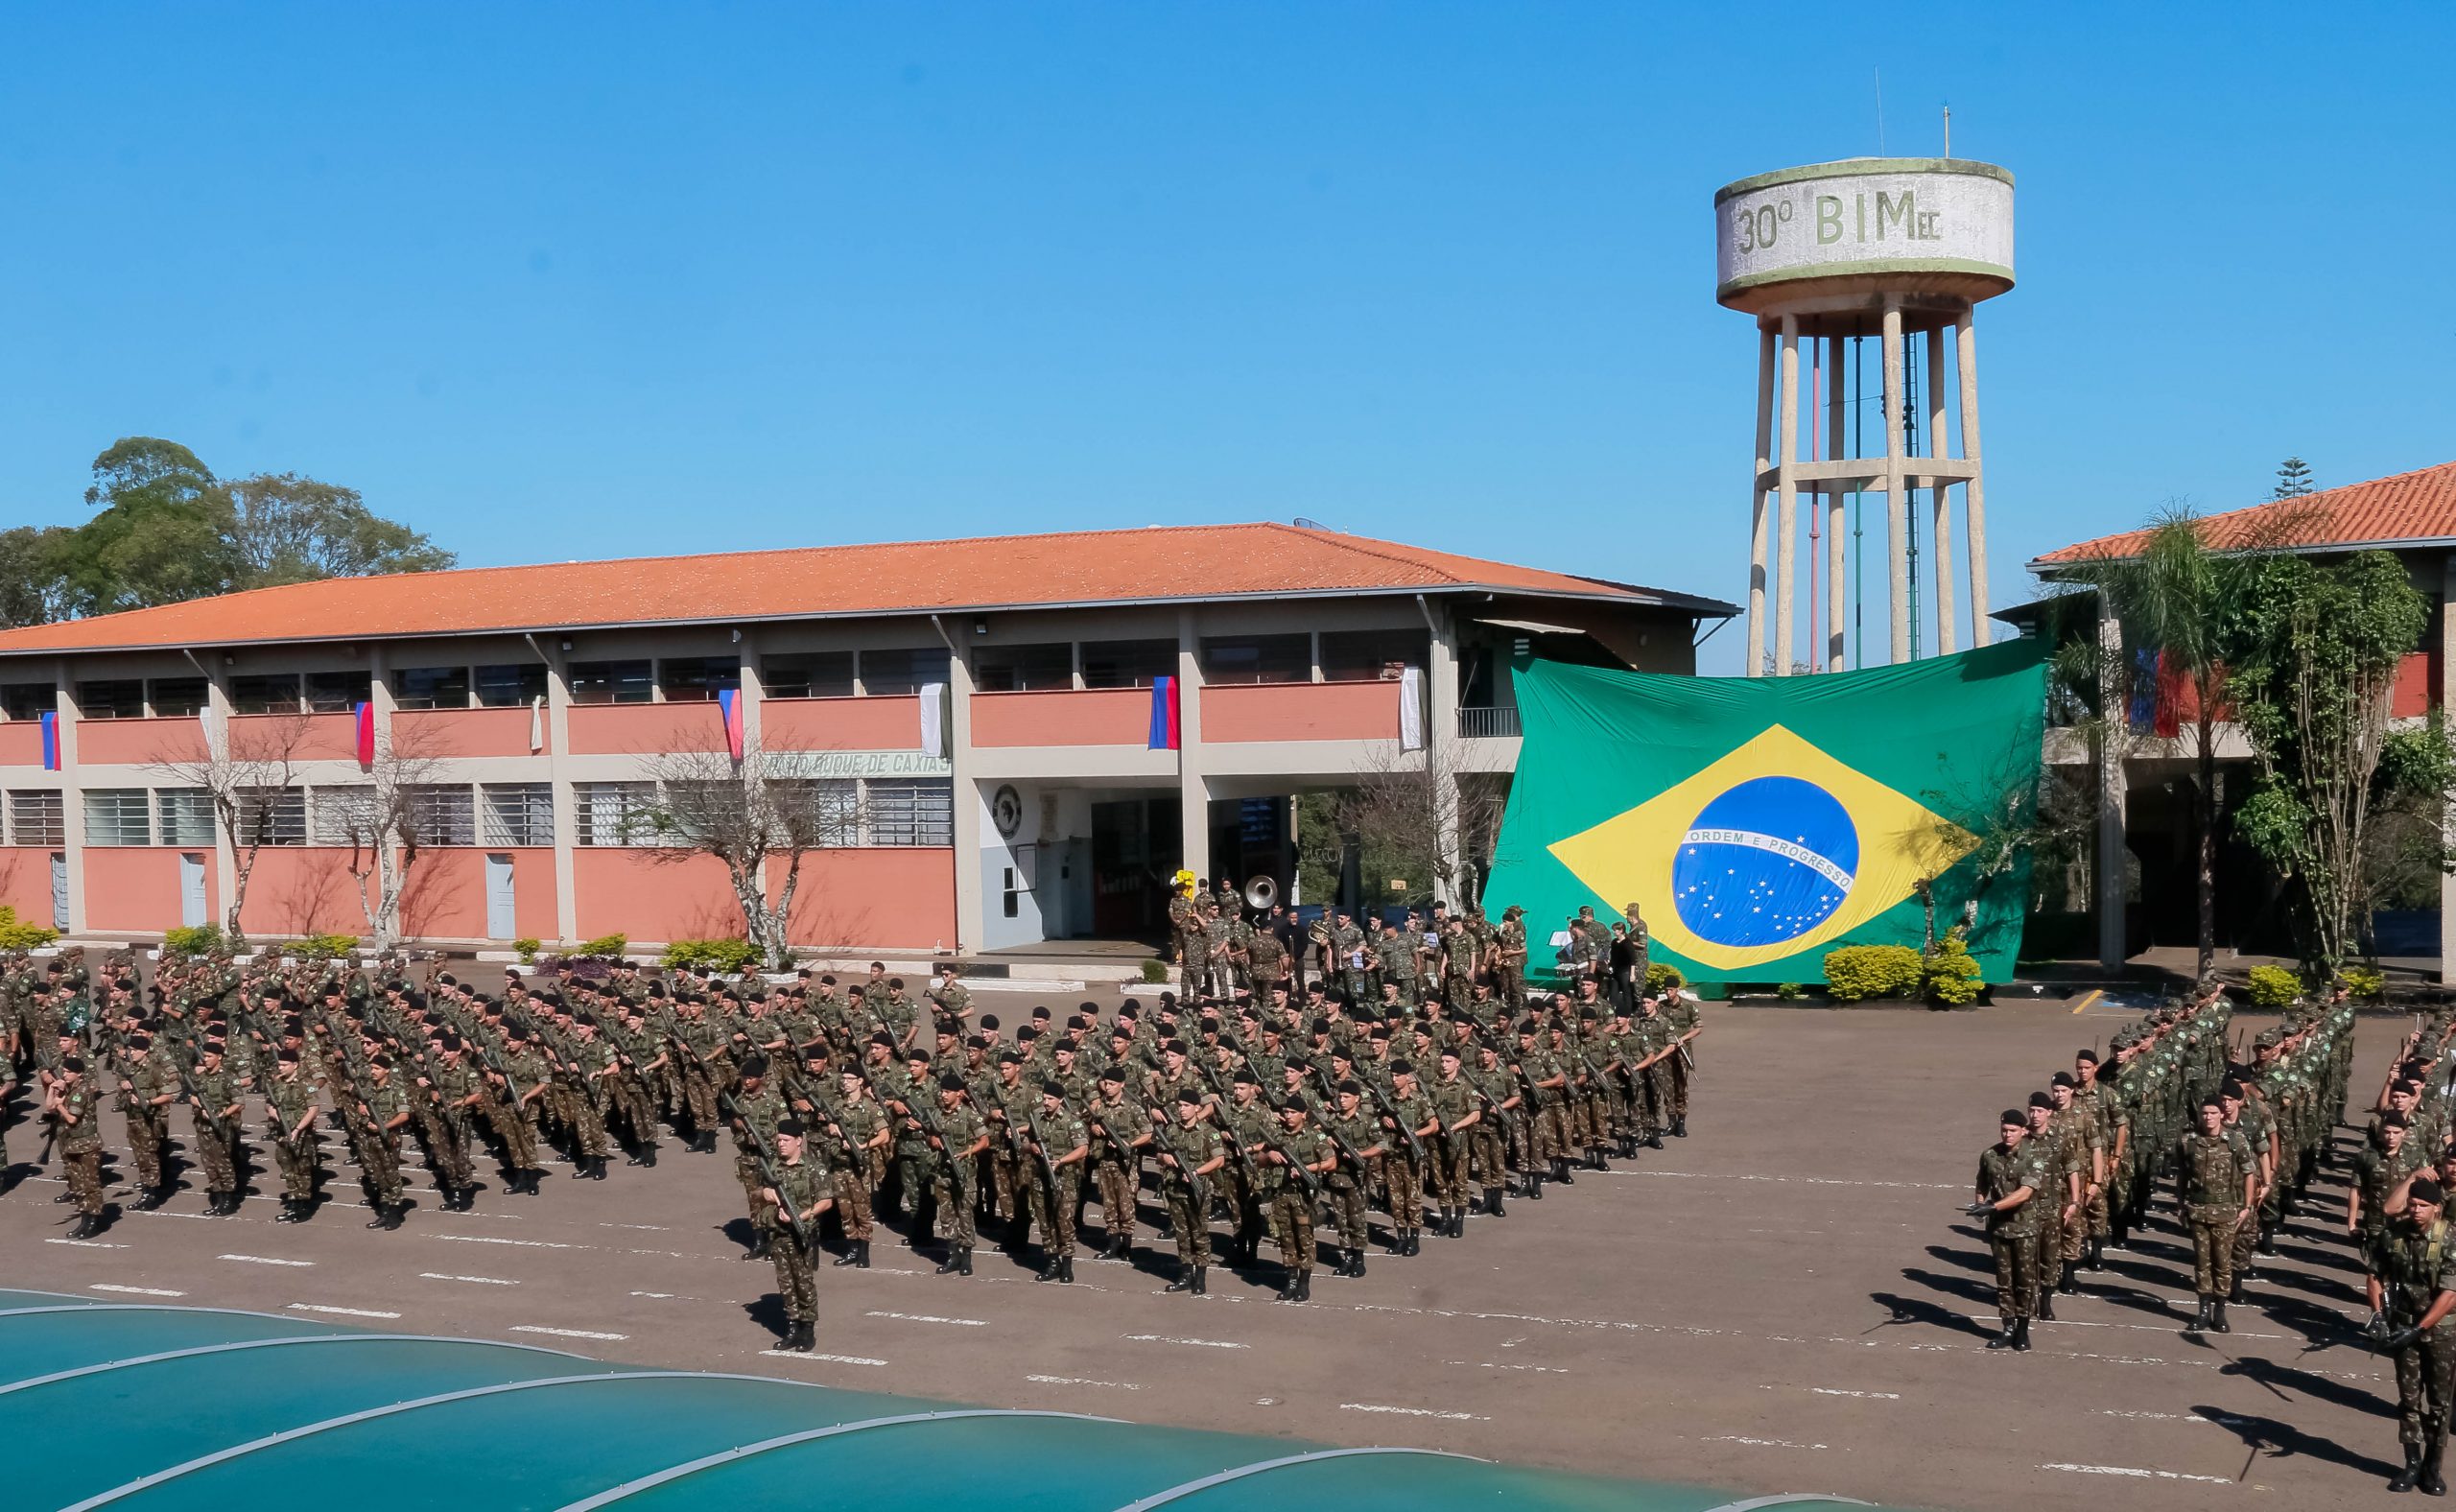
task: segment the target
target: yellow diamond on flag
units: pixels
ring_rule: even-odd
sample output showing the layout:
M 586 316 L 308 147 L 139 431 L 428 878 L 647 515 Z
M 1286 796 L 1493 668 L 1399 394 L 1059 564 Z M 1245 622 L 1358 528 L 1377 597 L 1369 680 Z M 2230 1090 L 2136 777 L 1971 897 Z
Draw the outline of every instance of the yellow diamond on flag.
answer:
M 1779 723 L 1650 799 L 1547 848 L 1614 911 L 1635 900 L 1656 942 L 1707 966 L 1728 971 L 1790 957 L 1838 938 L 1913 895 L 1919 881 L 1939 876 L 1976 844 L 1975 837 L 1919 802 L 1832 758 Z

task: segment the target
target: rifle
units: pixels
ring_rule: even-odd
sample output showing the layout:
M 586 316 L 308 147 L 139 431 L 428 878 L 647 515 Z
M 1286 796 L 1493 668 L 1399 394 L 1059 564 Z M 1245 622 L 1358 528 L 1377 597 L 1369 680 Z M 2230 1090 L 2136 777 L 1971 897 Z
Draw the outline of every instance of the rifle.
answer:
M 223 1119 L 219 1114 L 204 1107 L 203 1099 L 184 1062 L 174 1055 L 171 1059 L 183 1092 L 197 1110 L 202 1114 L 209 1131 L 225 1144 L 235 1143 L 235 1134 L 225 1126 Z
M 1387 1095 L 1383 1093 L 1373 1075 L 1368 1073 L 1358 1077 L 1359 1083 L 1373 1100 L 1378 1110 L 1395 1125 L 1406 1145 L 1411 1161 L 1421 1169 L 1425 1164 L 1424 1150 L 1417 1133 L 1399 1113 Z
M 1041 1182 L 1053 1205 L 1060 1194 L 1056 1169 L 1049 1149 L 1049 1142 L 1043 1129 L 1040 1112 L 1036 1108 L 1027 1112 L 1027 1120 L 1033 1146 L 1032 1157 L 1039 1166 Z
M 1207 1225 L 1210 1220 L 1212 1195 L 1208 1179 L 1196 1173 L 1194 1165 L 1189 1163 L 1185 1152 L 1164 1138 L 1161 1131 L 1165 1127 L 1181 1129 L 1183 1125 L 1163 1125 L 1155 1122 L 1154 1146 L 1166 1152 L 1175 1163 L 1174 1169 L 1187 1185 L 1191 1209 L 1196 1225 Z
M 774 1159 L 764 1137 L 742 1115 L 739 1104 L 729 1090 L 720 1090 L 718 1097 L 720 1113 L 729 1121 L 742 1123 L 746 1136 L 745 1142 L 765 1185 L 777 1193 L 777 1211 L 787 1229 L 807 1255 L 815 1252 L 815 1237 L 799 1214 L 793 1210 Z
M 1359 1182 L 1369 1183 L 1371 1172 L 1365 1157 L 1332 1126 L 1328 1118 L 1321 1119 L 1322 1131 L 1341 1157 L 1347 1160 L 1357 1170 Z M 1334 1099 L 1336 1095 L 1334 1086 L 1330 1083 L 1328 1069 L 1316 1065 L 1314 1069 L 1317 1077 Z
M 1273 1133 L 1264 1122 L 1256 1124 L 1259 1141 L 1265 1149 L 1280 1156 L 1290 1175 L 1304 1191 L 1310 1199 L 1319 1200 L 1324 1193 L 1320 1176 L 1296 1158 Z
M 1224 1122 L 1227 1111 L 1235 1105 L 1224 1089 L 1215 1069 L 1199 1058 L 1190 1058 L 1190 1064 L 1195 1066 L 1218 1099 L 1225 1145 L 1244 1173 L 1249 1188 L 1259 1185 L 1259 1172 L 1243 1144 Z

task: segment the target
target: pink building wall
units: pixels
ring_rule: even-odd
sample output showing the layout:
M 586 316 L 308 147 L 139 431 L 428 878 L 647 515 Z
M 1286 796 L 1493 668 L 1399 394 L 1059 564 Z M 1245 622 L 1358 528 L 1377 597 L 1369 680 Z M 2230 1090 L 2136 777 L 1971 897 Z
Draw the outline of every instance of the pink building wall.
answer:
M 527 756 L 531 754 L 532 713 L 527 706 L 455 710 L 397 710 L 390 716 L 393 748 L 407 757 L 440 759 Z M 533 719 L 540 738 L 539 755 L 551 748 L 551 735 L 542 710 Z
M 1395 740 L 1399 734 L 1399 699 L 1402 684 L 1396 680 L 1271 684 L 1215 684 L 1199 690 L 1201 739 L 1217 743 L 1330 740 Z
M 1105 745 L 1113 744 L 1145 745 L 1148 738 L 1152 693 L 1145 688 L 985 693 L 975 694 L 970 700 L 972 744 L 983 747 Z
M 450 848 L 424 850 L 415 862 L 402 898 L 402 931 L 411 936 L 456 939 L 486 939 L 485 856 L 504 853 L 512 857 L 515 936 L 550 940 L 558 933 L 554 851 L 549 848 Z
M 720 707 L 716 701 L 656 704 L 575 704 L 568 709 L 569 738 L 574 754 L 626 754 L 722 750 L 726 748 Z
M 21 922 L 48 926 L 53 922 L 50 858 L 53 852 L 43 847 L 0 846 L 0 904 L 12 908 Z
M 766 699 L 760 702 L 761 745 L 768 750 L 909 750 L 921 747 L 918 697 L 886 697 Z
M 352 854 L 347 848 L 268 846 L 260 850 L 246 891 L 240 923 L 251 937 L 270 939 L 325 933 L 363 935 L 368 927 L 348 864 Z
M 76 733 L 80 763 L 141 766 L 156 762 L 195 762 L 207 757 L 201 725 L 195 717 L 81 721 Z
M 41 740 L 39 721 L 29 719 L 0 722 L 0 767 L 18 767 L 39 768 L 41 764 Z
M 954 937 L 954 870 L 952 850 L 942 848 L 824 851 L 806 858 L 788 933 L 794 944 L 858 944 L 878 948 L 929 948 Z M 582 939 L 619 932 L 637 941 L 742 936 L 742 913 L 720 862 L 697 854 L 671 860 L 649 850 L 584 846 L 574 852 L 576 926 Z M 771 898 L 781 886 L 787 863 L 772 860 L 768 880 Z
M 180 865 L 181 847 L 87 847 L 83 855 L 87 930 L 157 933 L 181 926 Z M 222 905 L 210 847 L 188 851 L 205 856 L 206 918 L 218 923 L 222 918 Z

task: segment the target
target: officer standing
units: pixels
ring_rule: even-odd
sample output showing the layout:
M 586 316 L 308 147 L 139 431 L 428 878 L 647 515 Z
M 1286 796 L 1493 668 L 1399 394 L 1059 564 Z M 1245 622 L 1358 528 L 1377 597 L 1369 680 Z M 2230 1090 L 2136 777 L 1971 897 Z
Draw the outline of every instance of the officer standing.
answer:
M 2426 1495 L 2444 1495 L 2441 1462 L 2449 1423 L 2452 1381 L 2456 1381 L 2456 1329 L 2449 1326 L 2456 1305 L 2456 1260 L 2444 1212 L 2444 1193 L 2437 1182 L 2424 1175 L 2408 1186 L 2404 1212 L 2386 1225 L 2373 1252 L 2367 1292 L 2377 1316 L 2373 1326 L 2378 1342 L 2394 1357 L 2399 1396 L 2399 1437 L 2405 1453 L 2404 1467 L 2388 1481 L 2388 1490 L 2400 1493 L 2420 1487 Z
M 1972 1217 L 1985 1217 L 1996 1264 L 2002 1333 L 1988 1341 L 1988 1349 L 2029 1350 L 2029 1326 L 2036 1303 L 2038 1217 L 2034 1200 L 2047 1182 L 2042 1154 L 2027 1145 L 2031 1122 L 2023 1109 L 2006 1109 L 1999 1118 L 2000 1141 L 1982 1153 L 1975 1182 L 1975 1199 L 1963 1210 Z

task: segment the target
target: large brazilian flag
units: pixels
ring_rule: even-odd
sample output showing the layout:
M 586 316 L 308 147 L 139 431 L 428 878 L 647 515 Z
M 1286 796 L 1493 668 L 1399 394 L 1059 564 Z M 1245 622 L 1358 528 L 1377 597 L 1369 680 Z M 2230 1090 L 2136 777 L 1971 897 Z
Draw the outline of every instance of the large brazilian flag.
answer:
M 1971 948 L 1991 981 L 2011 975 L 2028 891 L 2027 855 L 1995 866 L 2000 847 L 1981 842 L 2029 819 L 2041 764 L 2045 673 L 2043 642 L 2028 639 L 1875 671 L 1777 678 L 1698 678 L 1526 661 L 1514 668 L 1523 742 L 1486 898 L 1526 906 L 1533 962 L 1547 959 L 1543 942 L 1584 904 L 1608 920 L 1635 903 L 1650 930 L 1652 955 L 1700 980 L 1822 981 L 1824 954 L 1843 944 L 1922 944 L 1925 922 L 1918 884 L 1932 879 L 1941 933 L 1978 897 Z

